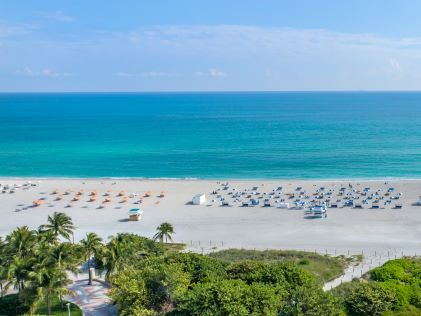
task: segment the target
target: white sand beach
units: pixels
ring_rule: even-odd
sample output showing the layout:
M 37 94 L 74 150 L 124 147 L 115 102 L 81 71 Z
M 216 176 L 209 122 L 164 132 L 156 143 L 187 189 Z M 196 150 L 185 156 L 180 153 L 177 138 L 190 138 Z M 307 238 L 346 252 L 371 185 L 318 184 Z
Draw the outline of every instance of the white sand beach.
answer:
M 0 181 L 3 188 L 0 192 L 0 233 L 5 235 L 18 226 L 27 225 L 34 229 L 46 221 L 48 215 L 55 211 L 64 212 L 72 217 L 76 226 L 75 241 L 83 238 L 86 232 L 94 231 L 104 238 L 119 232 L 132 232 L 151 238 L 161 222 L 172 222 L 176 232 L 174 241 L 187 243 L 191 249 L 208 251 L 217 249 L 237 247 L 262 249 L 267 248 L 307 250 L 349 252 L 397 250 L 415 251 L 421 243 L 421 206 L 417 206 L 421 192 L 421 180 L 365 181 L 289 181 L 285 180 L 277 181 L 258 180 L 244 181 L 229 181 L 229 187 L 224 191 L 226 181 L 196 180 L 70 179 L 2 179 Z M 374 197 L 360 209 L 349 207 L 328 208 L 328 218 L 307 219 L 304 215 L 304 210 L 294 209 L 293 199 L 313 199 L 317 189 L 324 188 L 325 197 L 330 190 L 332 203 L 338 200 L 345 201 L 346 194 L 338 196 L 342 186 L 350 196 L 360 196 L 366 187 L 371 189 L 355 201 L 362 201 L 372 194 L 377 194 L 379 209 L 371 208 Z M 140 208 L 143 212 L 141 220 L 137 222 L 128 222 L 128 213 L 131 208 Z M 260 205 L 252 207 L 242 207 L 242 202 L 249 200 L 246 194 L 254 194 L 260 198 Z M 192 197 L 199 193 L 206 194 L 207 202 L 203 205 L 191 205 Z M 290 205 L 290 209 L 282 209 L 277 207 L 282 199 Z M 262 207 L 263 202 L 267 197 L 273 207 Z M 400 197 L 387 206 L 383 203 L 392 197 Z M 221 206 L 221 197 L 230 203 L 230 207 Z M 9 193 L 15 184 L 19 186 L 13 193 Z M 237 199 L 233 197 L 238 192 L 244 193 Z M 35 207 L 33 202 L 40 199 L 40 205 Z M 289 199 L 288 193 L 295 193 L 294 198 Z M 396 209 L 395 204 L 402 204 L 402 209 Z M 144 197 L 146 192 L 150 192 L 150 197 Z M 33 184 L 24 186 L 29 180 Z M 387 193 L 389 188 L 394 188 L 392 192 Z M 95 198 L 91 200 L 93 190 Z M 141 199 L 141 204 L 134 204 Z M 111 201 L 103 203 L 107 198 Z M 164 197 L 159 197 L 163 191 Z

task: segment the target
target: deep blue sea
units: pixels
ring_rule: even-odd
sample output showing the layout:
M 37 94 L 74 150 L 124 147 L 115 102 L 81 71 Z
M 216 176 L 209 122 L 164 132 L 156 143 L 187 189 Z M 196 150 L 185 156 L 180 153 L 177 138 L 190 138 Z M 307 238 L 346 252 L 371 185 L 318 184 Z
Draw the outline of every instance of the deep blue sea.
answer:
M 327 93 L 179 93 L 99 94 L 95 93 L 77 94 L 0 94 L 0 176 L 81 177 L 209 178 L 324 178 L 421 178 L 421 93 L 379 93 L 375 92 Z

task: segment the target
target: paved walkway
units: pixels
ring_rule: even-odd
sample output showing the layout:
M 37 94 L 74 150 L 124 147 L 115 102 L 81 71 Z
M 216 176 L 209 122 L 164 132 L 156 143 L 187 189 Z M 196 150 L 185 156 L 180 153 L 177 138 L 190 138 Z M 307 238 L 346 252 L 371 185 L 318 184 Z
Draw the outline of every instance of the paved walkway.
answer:
M 70 290 L 74 292 L 75 296 L 73 297 L 66 297 L 67 300 L 79 306 L 82 310 L 85 316 L 117 316 L 118 314 L 115 306 L 111 302 L 107 295 L 109 291 L 109 287 L 104 284 L 103 282 L 93 281 L 92 285 L 88 285 L 88 279 L 86 274 L 82 274 L 77 277 L 73 277 L 74 281 L 69 287 Z
M 404 251 L 397 249 L 392 250 L 377 252 L 377 251 L 362 255 L 364 256 L 362 262 L 356 265 L 351 265 L 345 270 L 343 275 L 329 282 L 325 283 L 323 289 L 326 291 L 330 290 L 338 286 L 343 283 L 352 281 L 353 279 L 357 279 L 361 278 L 364 274 L 371 270 L 384 264 L 388 261 L 404 257 L 405 256 L 416 256 L 417 254 L 412 251 Z

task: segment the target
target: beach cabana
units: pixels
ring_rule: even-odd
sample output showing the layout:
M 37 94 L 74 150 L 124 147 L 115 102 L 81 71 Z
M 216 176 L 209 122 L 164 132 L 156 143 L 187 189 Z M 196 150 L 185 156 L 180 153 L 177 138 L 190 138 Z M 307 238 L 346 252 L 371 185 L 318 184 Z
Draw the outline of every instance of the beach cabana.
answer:
M 201 205 L 206 203 L 206 198 L 205 194 L 199 194 L 195 195 L 192 199 L 192 204 L 195 205 Z
M 140 218 L 141 220 L 141 213 L 142 213 L 138 208 L 134 208 L 129 211 L 129 221 L 139 221 Z

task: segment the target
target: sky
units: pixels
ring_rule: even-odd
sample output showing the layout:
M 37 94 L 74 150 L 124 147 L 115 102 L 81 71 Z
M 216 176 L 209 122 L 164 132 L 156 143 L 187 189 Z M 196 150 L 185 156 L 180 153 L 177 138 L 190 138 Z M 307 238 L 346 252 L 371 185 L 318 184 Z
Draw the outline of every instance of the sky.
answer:
M 415 0 L 219 0 L 88 0 L 0 0 L 0 92 L 155 91 L 276 91 L 361 90 L 421 90 L 421 0 Z

